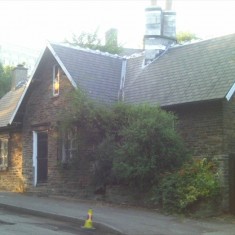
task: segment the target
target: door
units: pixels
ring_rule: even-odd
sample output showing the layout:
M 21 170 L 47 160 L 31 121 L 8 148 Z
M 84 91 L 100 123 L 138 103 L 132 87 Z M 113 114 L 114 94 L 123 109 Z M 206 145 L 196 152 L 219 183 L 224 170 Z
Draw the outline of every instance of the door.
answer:
M 47 181 L 48 173 L 48 136 L 47 132 L 38 132 L 37 135 L 37 183 L 42 183 Z
M 229 189 L 230 194 L 230 212 L 234 214 L 235 214 L 235 155 L 230 155 L 229 164 L 229 180 L 230 186 L 229 184 L 230 190 Z

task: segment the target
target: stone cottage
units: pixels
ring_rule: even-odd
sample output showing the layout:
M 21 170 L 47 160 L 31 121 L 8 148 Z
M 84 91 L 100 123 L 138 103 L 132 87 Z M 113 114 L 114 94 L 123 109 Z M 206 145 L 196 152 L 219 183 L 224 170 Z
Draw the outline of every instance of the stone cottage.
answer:
M 234 83 L 235 65 L 235 34 L 181 46 L 171 47 L 149 64 L 145 64 L 145 57 L 142 53 L 124 57 L 58 44 L 48 44 L 40 57 L 34 72 L 27 82 L 26 78 L 27 70 L 19 65 L 13 72 L 13 81 L 12 88 L 0 101 L 0 190 L 57 193 L 86 194 L 89 183 L 88 167 L 85 171 L 81 165 L 77 179 L 72 182 L 69 176 L 70 171 L 62 168 L 60 163 L 76 154 L 76 147 L 74 143 L 76 130 L 66 134 L 66 152 L 64 142 L 59 137 L 60 114 L 68 111 L 67 94 L 79 87 L 86 91 L 90 97 L 103 103 L 110 104 L 120 101 L 134 104 L 147 103 L 154 105 L 160 105 L 163 109 L 175 112 L 179 118 L 179 124 L 178 129 L 193 152 L 195 156 L 213 156 L 218 158 L 221 163 L 224 190 L 223 209 L 234 209 L 234 187 L 235 171 L 234 166 L 235 100 L 234 95 L 235 87 Z

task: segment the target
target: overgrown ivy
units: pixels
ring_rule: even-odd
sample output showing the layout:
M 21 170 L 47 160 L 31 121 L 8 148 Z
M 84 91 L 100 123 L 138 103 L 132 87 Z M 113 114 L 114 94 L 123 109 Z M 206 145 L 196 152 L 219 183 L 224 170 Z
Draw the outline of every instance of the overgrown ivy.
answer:
M 108 185 L 118 184 L 128 186 L 150 195 L 155 195 L 152 198 L 154 203 L 162 203 L 164 208 L 174 210 L 183 211 L 196 201 L 205 198 L 216 197 L 219 187 L 218 183 L 214 177 L 215 175 L 211 170 L 213 166 L 206 162 L 194 163 L 190 162 L 191 157 L 184 145 L 183 141 L 175 129 L 177 119 L 174 114 L 165 111 L 158 107 L 147 105 L 129 105 L 121 103 L 111 106 L 102 106 L 87 98 L 86 94 L 80 90 L 70 95 L 73 104 L 70 111 L 64 121 L 66 128 L 72 125 L 77 125 L 79 138 L 78 145 L 78 157 L 72 165 L 79 164 L 81 157 L 88 161 L 92 161 L 94 166 L 94 187 L 104 187 Z
M 78 89 L 71 97 L 73 101 L 72 113 L 67 118 L 67 123 L 76 124 L 79 129 L 79 135 L 83 136 L 83 141 L 79 143 L 93 151 L 87 151 L 89 159 L 93 159 L 96 163 L 97 168 L 95 174 L 99 175 L 104 174 L 103 180 L 95 176 L 101 183 L 106 184 L 115 179 L 114 181 L 147 191 L 155 184 L 157 184 L 160 178 L 163 173 L 180 167 L 187 157 L 186 150 L 180 137 L 174 129 L 174 124 L 177 118 L 171 113 L 164 111 L 158 107 L 154 107 L 146 104 L 142 105 L 129 105 L 121 103 L 108 107 L 100 105 L 88 99 L 85 93 Z M 84 149 L 81 145 L 77 149 Z M 80 155 L 85 155 L 84 151 Z
M 155 187 L 155 191 L 154 195 L 152 199 L 161 203 L 164 209 L 171 212 L 187 212 L 192 211 L 193 207 L 198 207 L 201 202 L 217 203 L 221 196 L 219 179 L 218 168 L 216 161 L 211 159 L 205 158 L 201 159 L 195 159 L 185 163 L 179 170 L 173 173 L 166 175 L 163 179 L 158 187 Z M 217 206 L 220 204 L 219 202 Z

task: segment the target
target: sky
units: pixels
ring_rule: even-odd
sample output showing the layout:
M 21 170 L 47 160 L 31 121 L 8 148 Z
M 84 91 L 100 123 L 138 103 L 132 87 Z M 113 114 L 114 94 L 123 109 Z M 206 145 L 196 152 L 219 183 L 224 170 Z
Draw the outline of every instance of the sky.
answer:
M 150 5 L 150 0 L 69 0 L 65 1 L 61 0 L 43 0 L 39 1 L 35 0 L 0 0 L 0 22 L 1 26 L 0 35 L 0 43 L 6 43 L 31 48 L 39 49 L 45 46 L 47 41 L 60 42 L 71 38 L 73 34 L 78 35 L 83 31 L 94 32 L 98 27 L 101 38 L 105 31 L 113 27 L 118 29 L 118 38 L 120 43 L 127 47 L 131 47 L 142 48 L 142 43 L 144 32 L 144 25 L 145 21 L 144 8 Z M 204 39 L 232 33 L 235 33 L 235 0 L 173 0 L 173 10 L 175 10 L 177 15 L 176 28 L 177 32 L 182 31 L 189 31 Z M 159 6 L 164 6 L 164 0 L 157 0 Z

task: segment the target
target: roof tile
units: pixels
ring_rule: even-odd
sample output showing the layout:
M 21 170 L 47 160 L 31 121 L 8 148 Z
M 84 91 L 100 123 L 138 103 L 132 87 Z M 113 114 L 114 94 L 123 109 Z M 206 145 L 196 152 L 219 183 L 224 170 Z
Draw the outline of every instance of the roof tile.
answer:
M 133 103 L 143 103 L 148 102 L 152 104 L 158 103 L 162 106 L 172 105 L 191 102 L 219 99 L 224 98 L 234 83 L 235 81 L 235 34 L 225 36 L 169 49 L 165 54 L 154 61 L 141 71 L 137 77 L 129 76 L 125 90 L 125 101 Z
M 1 127 L 5 127 L 9 124 L 10 124 L 12 118 L 14 118 L 14 116 L 16 109 L 17 106 L 20 101 L 21 97 L 23 94 L 25 87 L 26 86 L 24 86 L 20 88 L 15 90 L 11 90 L 0 99 L 0 129 Z

